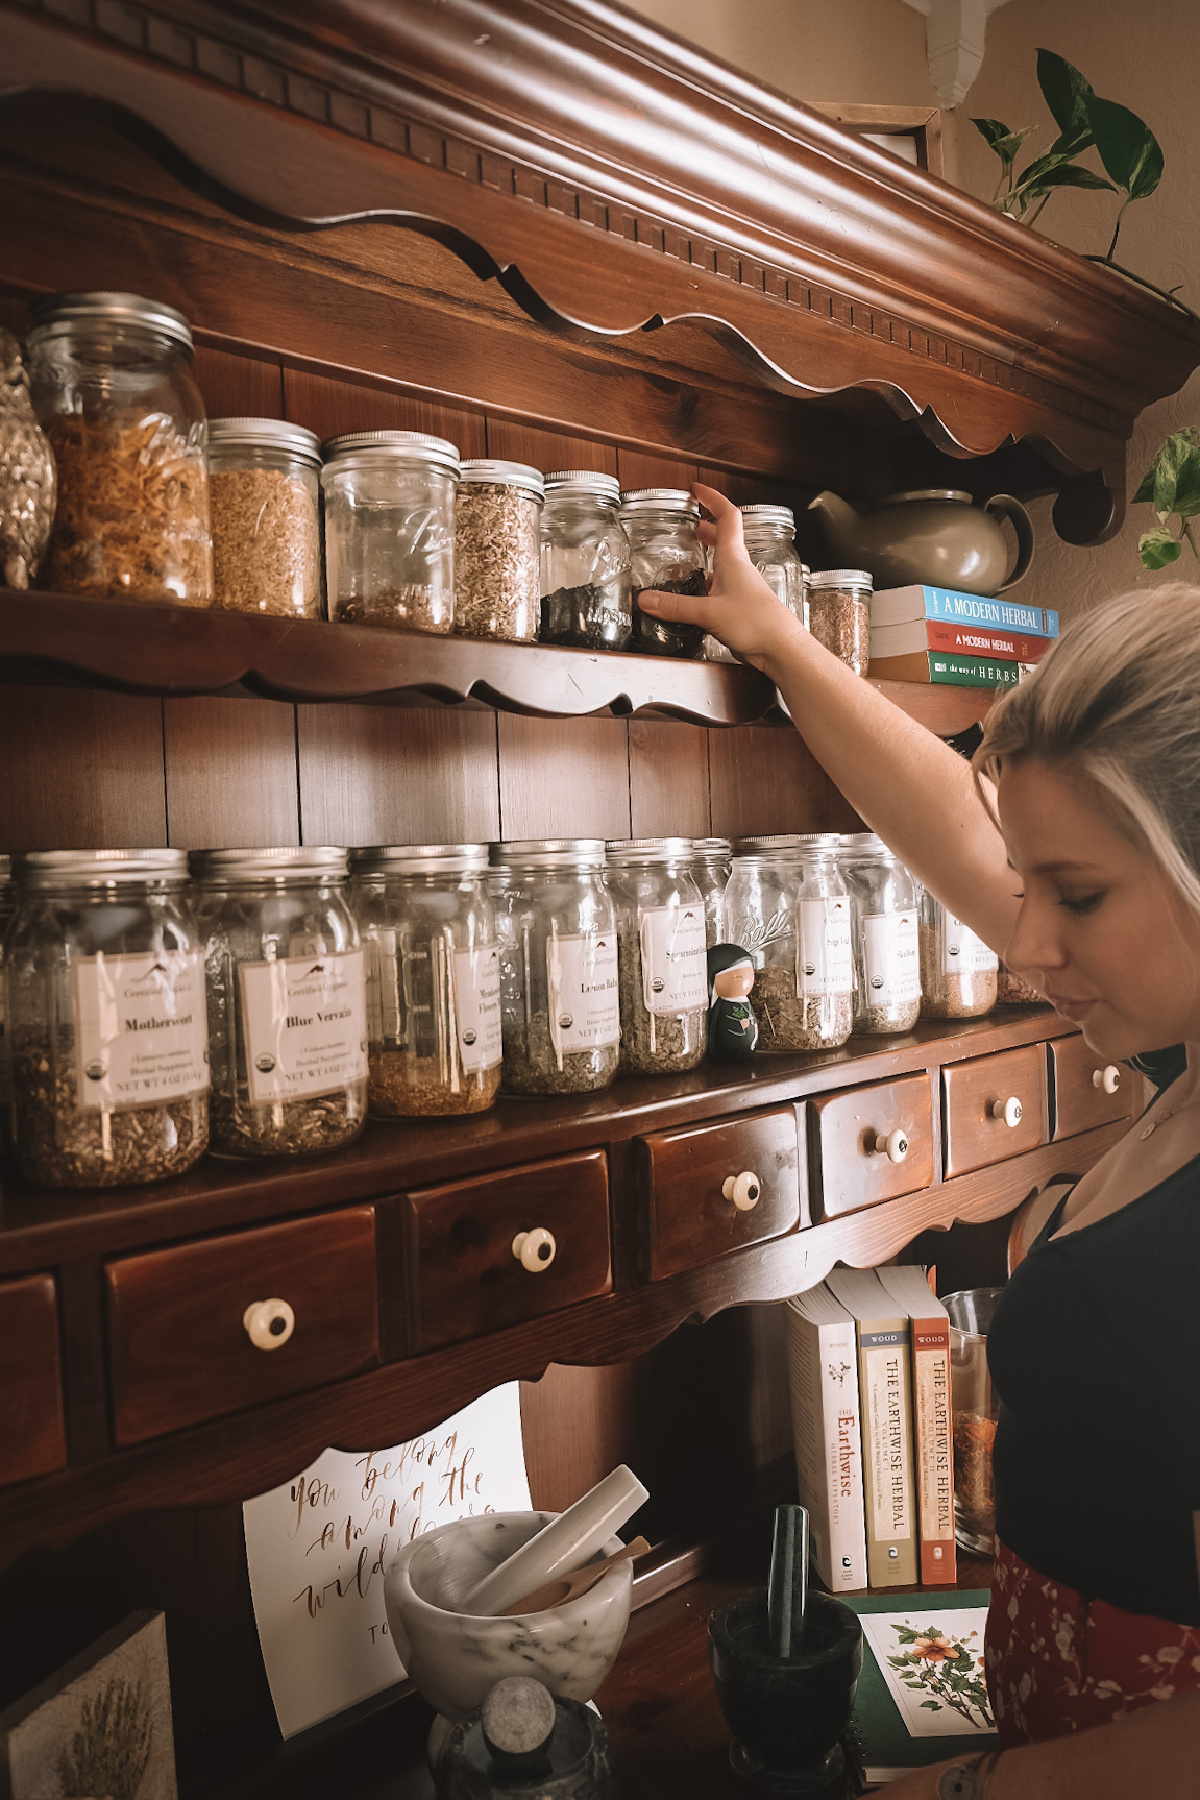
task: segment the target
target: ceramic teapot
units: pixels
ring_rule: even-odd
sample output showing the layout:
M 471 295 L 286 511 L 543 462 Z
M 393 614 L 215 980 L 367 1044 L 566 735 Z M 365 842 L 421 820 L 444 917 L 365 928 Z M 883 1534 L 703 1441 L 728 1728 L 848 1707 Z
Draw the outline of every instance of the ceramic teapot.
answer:
M 922 583 L 990 597 L 1022 580 L 1031 563 L 1034 545 L 1031 521 L 1023 505 L 1012 496 L 999 494 L 976 506 L 970 494 L 962 490 L 930 489 L 897 493 L 882 500 L 874 511 L 863 514 L 833 492 L 818 493 L 808 509 L 820 515 L 835 564 L 868 569 L 877 589 Z M 999 520 L 1009 519 L 1017 537 L 1017 555 L 1010 568 L 1009 549 Z

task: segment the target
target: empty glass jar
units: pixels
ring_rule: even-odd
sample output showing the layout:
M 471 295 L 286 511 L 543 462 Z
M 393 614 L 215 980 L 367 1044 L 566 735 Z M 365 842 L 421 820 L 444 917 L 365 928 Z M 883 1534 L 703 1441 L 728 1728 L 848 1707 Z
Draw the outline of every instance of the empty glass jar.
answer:
M 877 1036 L 908 1031 L 918 1020 L 921 997 L 917 918 L 917 885 L 904 866 L 875 833 L 844 835 L 839 860 L 851 898 L 852 939 L 855 967 L 854 1032 Z
M 968 927 L 952 915 L 923 887 L 919 903 L 920 970 L 922 991 L 921 1018 L 944 1019 L 982 1016 L 991 1010 L 997 1001 L 998 956 Z
M 754 564 L 782 603 L 807 627 L 809 623 L 809 604 L 806 588 L 805 567 L 794 546 L 795 524 L 792 509 L 781 505 L 756 504 L 741 507 L 745 546 Z
M 322 610 L 320 511 L 321 442 L 312 431 L 275 419 L 225 418 L 209 421 L 207 432 L 216 606 L 223 609 L 288 617 L 319 618 Z
M 413 431 L 387 430 L 346 434 L 327 442 L 321 480 L 324 495 L 328 612 L 333 621 L 449 634 L 455 623 L 455 489 L 460 469 L 458 449 L 447 440 Z
M 696 658 L 700 655 L 705 634 L 700 627 L 661 620 L 641 611 L 636 605 L 637 594 L 645 587 L 698 596 L 707 592 L 707 553 L 696 532 L 701 512 L 696 499 L 685 490 L 649 488 L 624 492 L 621 497 L 621 519 L 631 544 L 634 610 L 631 649 L 644 653 Z
M 625 1072 L 643 1074 L 680 1073 L 700 1064 L 706 1052 L 708 996 L 704 904 L 692 872 L 692 840 L 666 837 L 616 841 L 607 845 L 609 884 L 615 902 L 618 939 L 621 1032 L 620 1065 Z
M 864 570 L 838 569 L 811 572 L 808 578 L 809 624 L 813 637 L 861 676 L 866 676 L 869 660 L 869 610 L 873 587 L 871 575 Z
M 725 917 L 724 898 L 732 867 L 732 843 L 727 837 L 709 837 L 692 840 L 691 870 L 700 890 L 705 909 L 707 947 L 724 941 Z
M 545 505 L 541 521 L 541 637 L 545 642 L 592 649 L 624 649 L 632 632 L 631 549 L 619 516 L 619 487 L 615 478 L 599 472 L 559 471 L 545 477 Z
M 463 463 L 456 518 L 457 631 L 465 635 L 510 641 L 535 642 L 541 622 L 540 517 L 545 492 L 541 472 L 527 465 L 495 459 L 474 459 Z
M 847 1041 L 852 1032 L 854 981 L 848 892 L 837 865 L 838 840 L 835 833 L 736 840 L 732 875 L 725 896 L 728 938 L 749 951 L 756 970 L 751 1002 L 758 1023 L 760 1051 L 804 1051 L 837 1047 Z

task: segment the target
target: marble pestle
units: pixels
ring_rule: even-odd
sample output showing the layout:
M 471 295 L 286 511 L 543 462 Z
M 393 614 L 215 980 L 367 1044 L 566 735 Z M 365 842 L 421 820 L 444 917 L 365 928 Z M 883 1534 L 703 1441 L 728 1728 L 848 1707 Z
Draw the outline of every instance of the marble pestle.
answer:
M 477 1616 L 495 1616 L 551 1579 L 572 1573 L 590 1560 L 649 1497 L 648 1491 L 626 1465 L 620 1465 L 591 1490 L 552 1521 L 480 1581 L 460 1602 L 459 1611 Z
M 808 1595 L 809 1517 L 806 1509 L 801 1505 L 785 1504 L 777 1507 L 774 1516 L 773 1542 L 768 1584 L 768 1633 L 771 1652 L 782 1660 L 800 1654 L 804 1645 Z

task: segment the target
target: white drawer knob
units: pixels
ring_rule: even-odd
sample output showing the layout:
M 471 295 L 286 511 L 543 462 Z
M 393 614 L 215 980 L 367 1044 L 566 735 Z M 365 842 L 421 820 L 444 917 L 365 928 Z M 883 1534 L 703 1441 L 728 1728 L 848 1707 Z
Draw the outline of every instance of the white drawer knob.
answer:
M 544 1228 L 539 1227 L 527 1232 L 520 1232 L 513 1238 L 512 1253 L 526 1271 L 533 1273 L 543 1272 L 555 1260 L 557 1245 L 553 1234 Z
M 909 1141 L 903 1129 L 895 1128 L 891 1133 L 877 1135 L 874 1140 L 874 1149 L 876 1153 L 885 1154 L 890 1162 L 898 1165 L 906 1160 L 909 1150 Z
M 245 1309 L 242 1323 L 253 1345 L 262 1351 L 273 1351 L 287 1343 L 295 1329 L 295 1315 L 290 1303 L 280 1298 L 271 1298 L 263 1301 L 252 1303 Z
M 752 1211 L 757 1205 L 761 1196 L 762 1186 L 758 1176 L 754 1172 L 745 1171 L 738 1175 L 726 1177 L 721 1190 L 726 1200 L 731 1200 L 738 1211 L 747 1212 Z
M 1017 1096 L 1010 1096 L 1006 1099 L 994 1101 L 989 1108 L 992 1117 L 1003 1122 L 1008 1128 L 1015 1128 L 1022 1120 L 1022 1103 Z
M 1121 1071 L 1117 1065 L 1109 1065 L 1102 1069 L 1094 1070 L 1092 1074 L 1092 1084 L 1095 1089 L 1102 1089 L 1107 1095 L 1113 1095 L 1120 1089 Z

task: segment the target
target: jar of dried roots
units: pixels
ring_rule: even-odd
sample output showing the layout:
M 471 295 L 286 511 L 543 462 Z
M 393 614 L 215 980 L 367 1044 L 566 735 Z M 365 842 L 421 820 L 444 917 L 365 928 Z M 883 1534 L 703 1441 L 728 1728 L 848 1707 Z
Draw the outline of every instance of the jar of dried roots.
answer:
M 597 471 L 570 470 L 552 472 L 545 477 L 545 507 L 541 521 L 541 638 L 545 642 L 581 648 L 621 650 L 627 645 L 632 630 L 630 545 L 618 515 L 620 495 L 616 478 Z
M 759 1028 L 760 1051 L 804 1051 L 833 1048 L 845 1043 L 852 1033 L 854 985 L 849 896 L 838 866 L 836 833 L 735 840 L 733 869 L 725 899 L 729 940 L 748 949 L 756 970 L 751 1000 Z
M 695 658 L 700 656 L 705 635 L 701 627 L 658 619 L 636 607 L 638 593 L 647 588 L 689 595 L 705 595 L 708 585 L 707 553 L 697 533 L 700 516 L 699 504 L 687 490 L 645 488 L 622 493 L 621 519 L 631 543 L 634 610 L 630 648 L 641 653 Z
M 457 631 L 468 636 L 533 643 L 538 637 L 541 617 L 540 518 L 544 497 L 542 473 L 528 465 L 496 459 L 475 459 L 463 462 L 456 517 Z
M 813 637 L 861 676 L 866 676 L 869 658 L 870 601 L 874 589 L 869 572 L 853 569 L 813 571 L 808 578 L 809 624 Z
M 313 432 L 277 419 L 223 418 L 208 422 L 207 435 L 214 559 L 215 604 L 222 609 L 287 617 L 320 618 L 322 609 L 320 513 L 320 441 Z
M 329 619 L 342 623 L 449 634 L 455 623 L 455 492 L 460 465 L 457 447 L 445 439 L 412 431 L 384 430 L 346 434 L 326 442 L 321 480 L 325 505 L 326 581 Z
M 665 1074 L 689 1071 L 702 1061 L 706 1051 L 708 996 L 704 903 L 691 868 L 692 842 L 685 837 L 613 841 L 607 847 L 609 885 L 616 905 L 621 1030 L 620 1067 L 627 1073 Z
M 918 885 L 892 851 L 872 832 L 843 835 L 838 859 L 851 897 L 852 940 L 855 968 L 854 1031 L 859 1034 L 882 1035 L 909 1031 L 918 1019 L 921 999 L 917 907 Z
M 921 890 L 919 906 L 919 935 L 922 996 L 921 1018 L 948 1019 L 980 1016 L 990 1011 L 997 1001 L 999 958 L 975 933 L 946 910 L 926 889 Z

